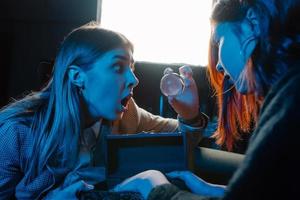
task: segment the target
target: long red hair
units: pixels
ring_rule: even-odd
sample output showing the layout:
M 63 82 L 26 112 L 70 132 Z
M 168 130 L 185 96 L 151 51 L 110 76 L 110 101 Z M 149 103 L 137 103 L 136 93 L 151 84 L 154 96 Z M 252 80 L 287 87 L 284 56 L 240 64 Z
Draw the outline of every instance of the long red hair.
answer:
M 224 74 L 217 71 L 216 66 L 218 59 L 218 47 L 212 43 L 211 43 L 209 47 L 209 54 L 208 71 L 210 79 L 210 82 L 214 89 L 217 98 L 218 108 L 218 126 L 216 131 L 213 136 L 216 140 L 217 144 L 224 146 L 230 151 L 233 149 L 235 142 L 241 138 L 241 133 L 249 133 L 255 125 L 258 117 L 260 104 L 254 92 L 255 86 L 255 76 L 254 74 L 252 61 L 250 58 L 242 75 L 247 82 L 248 87 L 248 91 L 252 91 L 247 94 L 242 94 L 237 91 L 233 84 L 229 84 L 228 80 L 224 76 Z
M 291 0 L 280 0 L 271 2 L 264 0 L 260 1 L 238 0 L 219 0 L 214 4 L 211 16 L 212 26 L 223 22 L 235 22 L 242 21 L 246 15 L 249 8 L 255 9 L 259 25 L 260 33 L 257 39 L 258 43 L 243 71 L 240 77 L 242 81 L 246 81 L 248 88 L 247 94 L 240 94 L 228 80 L 224 76 L 224 75 L 216 70 L 216 65 L 218 61 L 218 46 L 211 40 L 209 49 L 208 70 L 211 83 L 214 88 L 217 95 L 219 110 L 219 121 L 217 130 L 214 135 L 219 145 L 226 145 L 228 150 L 232 150 L 235 141 L 239 139 L 242 132 L 248 132 L 255 127 L 258 117 L 259 110 L 264 97 L 269 90 L 288 69 L 288 68 L 294 66 L 290 63 L 295 63 L 299 61 L 299 48 L 300 40 L 299 31 L 294 27 L 298 27 L 299 9 L 299 1 Z

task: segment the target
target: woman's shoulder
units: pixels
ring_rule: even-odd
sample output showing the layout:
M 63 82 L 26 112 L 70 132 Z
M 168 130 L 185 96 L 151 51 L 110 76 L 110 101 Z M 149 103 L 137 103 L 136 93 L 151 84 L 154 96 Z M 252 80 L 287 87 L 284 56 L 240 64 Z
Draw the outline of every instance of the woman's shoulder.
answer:
M 0 146 L 3 145 L 5 146 L 6 145 L 12 144 L 18 141 L 22 141 L 23 138 L 27 136 L 30 131 L 30 119 L 24 118 L 25 119 L 20 119 L 17 118 L 13 119 L 8 119 L 4 121 L 0 122 Z M 3 144 L 3 142 L 7 143 L 8 144 Z
M 2 131 L 11 130 L 28 129 L 30 128 L 32 120 L 31 117 L 23 116 L 25 117 L 17 117 L 6 119 L 0 122 L 0 129 L 2 133 Z
M 284 86 L 285 85 L 291 87 L 291 89 L 295 89 L 300 88 L 300 64 L 299 64 L 288 71 L 284 78 L 286 79 L 286 81 L 282 81 Z M 286 82 L 286 84 L 283 83 Z
M 260 112 L 260 119 L 255 132 L 259 132 L 260 130 L 264 128 L 264 133 L 282 132 L 283 133 L 288 132 L 292 133 L 292 130 L 297 123 L 296 120 L 300 119 L 300 113 L 296 111 L 300 110 L 300 68 L 294 68 L 290 70 L 275 84 L 266 97 Z M 256 137 L 252 136 L 252 140 Z
M 264 105 L 265 104 L 270 104 L 267 102 L 271 101 L 280 100 L 283 98 L 284 99 L 288 99 L 285 97 L 296 97 L 300 95 L 299 90 L 300 92 L 300 64 L 298 67 L 294 67 L 287 71 L 283 76 L 271 89 L 266 97 Z
M 277 90 L 275 90 L 277 98 L 280 99 L 281 99 L 289 103 L 291 106 L 295 104 L 299 106 L 300 96 L 300 64 L 298 67 L 293 68 L 290 70 L 285 74 L 283 79 L 279 81 L 279 82 L 277 85 Z

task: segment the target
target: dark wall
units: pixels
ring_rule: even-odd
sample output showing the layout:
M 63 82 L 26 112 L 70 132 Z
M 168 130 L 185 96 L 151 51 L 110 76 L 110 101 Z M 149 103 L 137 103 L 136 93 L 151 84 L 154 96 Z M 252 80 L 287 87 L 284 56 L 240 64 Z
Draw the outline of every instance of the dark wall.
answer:
M 1 0 L 0 7 L 0 51 L 1 55 L 0 60 L 0 106 L 5 105 L 10 97 L 17 97 L 26 91 L 39 89 L 41 84 L 37 72 L 40 61 L 49 60 L 54 58 L 60 43 L 65 35 L 73 29 L 92 20 L 97 20 L 97 0 L 28 0 L 24 1 L 12 0 Z

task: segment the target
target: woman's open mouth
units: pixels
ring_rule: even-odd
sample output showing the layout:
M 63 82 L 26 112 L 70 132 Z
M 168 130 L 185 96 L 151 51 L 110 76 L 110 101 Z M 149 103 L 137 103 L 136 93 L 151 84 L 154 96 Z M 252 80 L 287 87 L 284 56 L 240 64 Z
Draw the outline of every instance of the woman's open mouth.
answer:
M 122 108 L 123 112 L 127 111 L 128 109 L 128 107 L 129 101 L 132 96 L 132 94 L 127 95 L 129 96 L 124 97 L 121 101 Z

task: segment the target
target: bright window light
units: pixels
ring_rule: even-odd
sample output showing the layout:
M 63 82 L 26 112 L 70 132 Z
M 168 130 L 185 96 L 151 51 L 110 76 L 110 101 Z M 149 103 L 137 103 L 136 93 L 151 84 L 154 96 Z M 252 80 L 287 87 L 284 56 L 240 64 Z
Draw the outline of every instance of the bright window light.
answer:
M 101 26 L 121 32 L 132 41 L 135 47 L 134 56 L 135 60 L 144 61 L 168 63 L 185 63 L 205 66 L 207 64 L 208 42 L 210 31 L 209 17 L 211 9 L 212 0 L 102 0 L 101 17 Z

